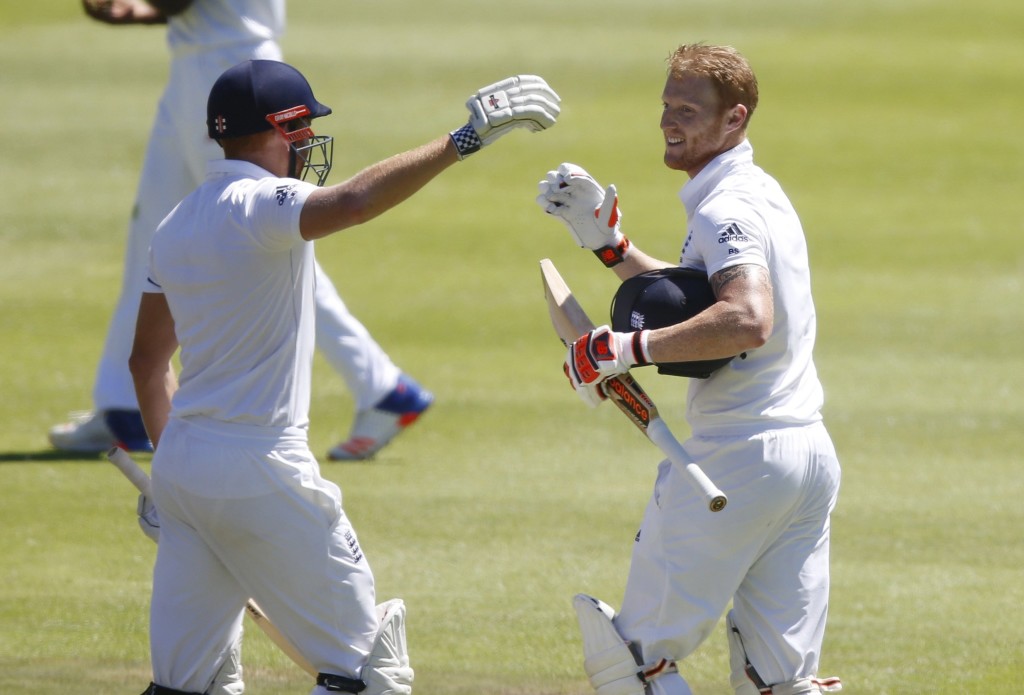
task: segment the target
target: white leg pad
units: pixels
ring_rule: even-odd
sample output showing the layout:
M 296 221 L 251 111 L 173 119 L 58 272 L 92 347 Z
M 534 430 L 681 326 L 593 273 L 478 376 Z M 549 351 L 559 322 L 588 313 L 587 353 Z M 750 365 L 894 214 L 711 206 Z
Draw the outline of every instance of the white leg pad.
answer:
M 751 668 L 742 641 L 741 637 L 735 624 L 732 609 L 726 614 L 726 628 L 729 646 L 730 662 L 730 684 L 736 695 L 758 695 L 764 692 L 751 678 L 747 669 Z
M 826 678 L 811 677 L 771 686 L 770 691 L 772 695 L 817 695 L 828 692 L 836 692 L 842 690 L 842 685 L 839 679 L 834 677 Z
M 241 649 L 242 631 L 240 630 L 230 649 L 227 657 L 216 675 L 213 683 L 207 692 L 210 695 L 242 695 L 245 687 L 242 677 Z
M 642 671 L 628 645 L 619 634 L 612 622 L 615 614 L 613 609 L 602 601 L 584 594 L 577 594 L 573 600 L 583 639 L 584 667 L 593 688 L 601 695 L 645 695 L 645 686 L 641 678 Z
M 400 599 L 393 599 L 377 606 L 380 626 L 367 663 L 362 672 L 361 678 L 367 685 L 363 695 L 411 695 L 414 672 L 410 666 L 405 629 L 405 603 Z
M 735 624 L 732 609 L 726 615 L 726 625 L 730 655 L 730 683 L 737 695 L 817 695 L 828 692 L 837 692 L 843 688 L 839 678 L 822 678 L 812 677 L 766 686 L 750 664 L 743 645 L 741 636 Z

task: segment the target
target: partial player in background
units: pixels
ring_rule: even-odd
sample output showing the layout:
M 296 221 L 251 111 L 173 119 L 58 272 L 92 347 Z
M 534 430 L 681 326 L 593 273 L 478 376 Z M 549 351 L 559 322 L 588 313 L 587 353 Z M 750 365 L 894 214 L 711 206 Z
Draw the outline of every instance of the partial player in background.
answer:
M 682 45 L 669 56 L 661 119 L 665 165 L 690 177 L 680 194 L 688 218 L 678 266 L 704 272 L 715 295 L 711 306 L 691 317 L 682 306 L 676 319 L 652 328 L 650 309 L 640 300 L 625 313 L 627 325 L 603 326 L 580 336 L 566 354 L 564 369 L 584 401 L 595 403 L 595 385 L 639 365 L 677 366 L 734 357 L 702 378 L 689 378 L 686 416 L 692 432 L 682 449 L 729 497 L 728 507 L 712 515 L 678 464 L 663 460 L 635 542 L 621 612 L 584 594 L 574 600 L 584 637 L 585 667 L 593 687 L 604 695 L 685 695 L 691 692 L 684 678 L 685 662 L 726 612 L 733 688 L 738 695 L 795 695 L 839 689 L 838 680 L 817 678 L 828 604 L 830 516 L 838 495 L 841 468 L 822 419 L 823 393 L 812 358 L 816 327 L 806 244 L 800 220 L 778 183 L 754 164 L 747 128 L 758 101 L 758 83 L 746 59 L 729 46 Z M 579 165 L 563 164 L 540 183 L 539 205 L 566 224 L 578 245 L 592 250 L 623 281 L 672 265 L 644 254 L 623 235 L 615 186 L 603 187 Z
M 160 528 L 151 604 L 152 695 L 195 695 L 208 692 L 239 640 L 245 604 L 250 597 L 318 673 L 312 694 L 409 695 L 413 676 L 405 646 L 404 607 L 400 601 L 382 617 L 377 615 L 373 574 L 343 508 L 340 488 L 321 477 L 318 462 L 308 447 L 308 420 L 314 340 L 316 271 L 313 240 L 365 222 L 403 202 L 452 165 L 515 129 L 542 130 L 556 123 L 559 98 L 541 78 L 522 74 L 484 87 L 469 98 L 470 120 L 461 128 L 371 166 L 336 185 L 323 187 L 332 165 L 333 138 L 313 133 L 313 120 L 330 114 L 298 70 L 278 61 L 256 60 L 233 66 L 217 79 L 208 98 L 207 131 L 224 149 L 224 158 L 209 161 L 205 181 L 163 220 L 153 236 L 145 291 L 141 299 L 130 366 L 143 419 L 155 447 L 151 482 Z M 175 375 L 172 358 L 180 354 L 180 379 Z
M 202 182 L 206 160 L 222 155 L 203 127 L 207 94 L 217 76 L 230 66 L 251 58 L 281 60 L 278 40 L 285 28 L 285 0 L 82 0 L 86 14 L 96 20 L 111 25 L 166 24 L 171 63 L 169 76 L 150 134 L 128 232 L 121 292 L 108 331 L 93 389 L 93 408 L 50 430 L 49 440 L 56 449 L 82 453 L 103 453 L 116 443 L 131 451 L 152 449 L 142 425 L 127 365 L 140 296 L 143 287 L 148 247 L 157 224 L 181 199 Z M 354 396 L 356 413 L 347 438 L 327 453 L 332 460 L 358 460 L 370 458 L 431 406 L 433 396 L 399 368 L 347 308 L 327 274 L 317 265 L 317 346 Z

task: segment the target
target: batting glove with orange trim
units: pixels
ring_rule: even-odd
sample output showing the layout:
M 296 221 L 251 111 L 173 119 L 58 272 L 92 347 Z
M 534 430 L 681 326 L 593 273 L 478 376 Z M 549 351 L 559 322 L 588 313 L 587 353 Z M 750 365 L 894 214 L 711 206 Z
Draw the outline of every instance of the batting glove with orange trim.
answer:
M 613 184 L 604 189 L 583 167 L 569 163 L 562 163 L 557 170 L 548 172 L 546 178 L 538 184 L 540 192 L 536 200 L 546 213 L 558 218 L 564 223 L 580 247 L 591 249 L 605 265 L 610 267 L 620 262 L 629 247 L 629 239 L 622 234 L 620 227 L 622 215 L 619 208 L 616 188 Z
M 603 396 L 598 387 L 600 383 L 609 378 L 627 372 L 631 367 L 651 364 L 647 343 L 649 331 L 615 332 L 605 325 L 584 334 L 570 345 L 563 368 L 573 388 L 588 405 L 596 405 L 594 391 Z

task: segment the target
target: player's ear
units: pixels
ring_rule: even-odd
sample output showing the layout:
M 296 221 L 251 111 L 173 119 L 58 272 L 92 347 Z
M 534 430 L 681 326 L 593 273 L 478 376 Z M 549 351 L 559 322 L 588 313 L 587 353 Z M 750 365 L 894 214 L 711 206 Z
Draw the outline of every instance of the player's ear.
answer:
M 746 123 L 748 114 L 748 110 L 746 106 L 742 104 L 736 104 L 728 110 L 726 121 L 726 127 L 729 132 L 739 129 L 743 129 Z

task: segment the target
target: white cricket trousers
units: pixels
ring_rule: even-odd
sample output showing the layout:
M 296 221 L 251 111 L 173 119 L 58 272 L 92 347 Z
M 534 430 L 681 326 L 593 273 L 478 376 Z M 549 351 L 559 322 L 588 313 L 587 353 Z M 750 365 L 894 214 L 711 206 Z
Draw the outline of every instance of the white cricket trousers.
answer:
M 663 461 L 636 540 L 622 607 L 615 624 L 625 639 L 640 643 L 645 663 L 664 658 L 681 663 L 708 637 L 732 600 L 735 619 L 750 662 L 768 685 L 816 675 L 825 627 L 829 593 L 829 553 L 830 515 L 836 503 L 840 481 L 840 465 L 825 426 L 819 424 L 773 430 L 748 438 L 692 438 L 683 445 L 687 453 L 729 497 L 727 508 L 712 514 L 678 467 Z M 653 695 L 688 695 L 691 691 L 681 674 L 669 674 L 653 681 Z
M 343 508 L 339 486 L 322 478 L 302 431 L 266 433 L 267 429 L 188 418 L 169 421 L 153 459 L 153 497 L 162 524 L 153 578 L 150 631 L 153 674 L 155 683 L 188 692 L 205 692 L 239 636 L 246 600 L 252 597 L 272 621 L 318 670 L 358 679 L 378 629 L 373 575 Z
M 273 41 L 251 44 L 230 44 L 173 56 L 169 78 L 158 106 L 147 145 L 126 240 L 121 290 L 108 329 L 93 388 L 93 403 L 97 410 L 138 408 L 133 382 L 127 366 L 133 343 L 138 309 L 147 274 L 149 248 L 157 226 L 172 209 L 205 179 L 206 161 L 223 157 L 221 148 L 207 136 L 206 105 L 210 88 L 222 71 L 249 58 L 281 60 L 280 47 Z M 388 395 L 396 386 L 401 372 L 365 328 L 350 312 L 318 263 L 316 270 L 317 346 L 334 369 L 339 372 L 354 398 L 356 410 L 367 410 Z

